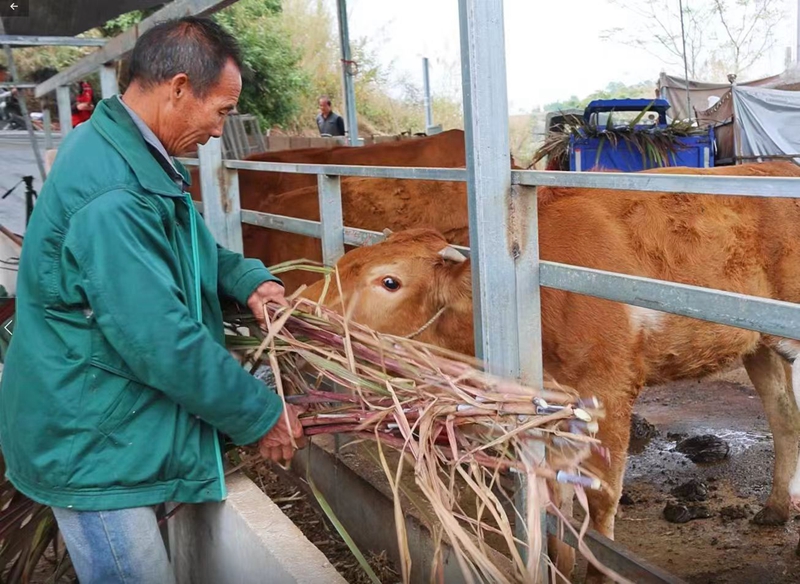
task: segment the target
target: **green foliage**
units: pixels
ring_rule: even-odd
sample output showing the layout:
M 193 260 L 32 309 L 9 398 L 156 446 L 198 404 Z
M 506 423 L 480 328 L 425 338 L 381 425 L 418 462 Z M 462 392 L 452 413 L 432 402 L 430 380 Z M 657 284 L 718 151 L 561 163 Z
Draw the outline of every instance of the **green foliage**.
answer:
M 570 109 L 579 109 L 583 110 L 591 101 L 599 99 L 634 98 L 654 98 L 656 87 L 654 83 L 647 81 L 643 81 L 633 85 L 627 85 L 621 82 L 610 82 L 604 89 L 596 91 L 581 99 L 574 95 L 566 100 L 551 103 L 544 106 L 545 111 L 560 111 Z
M 299 68 L 300 52 L 292 46 L 281 19 L 281 0 L 240 0 L 214 16 L 215 20 L 236 37 L 240 45 L 246 69 L 243 73 L 243 87 L 239 103 L 239 111 L 252 114 L 258 117 L 262 127 L 285 124 L 295 116 L 299 108 L 298 97 L 308 84 L 308 74 Z
M 299 96 L 300 109 L 287 128 L 292 132 L 302 132 L 311 135 L 318 134 L 315 120 L 318 112 L 318 99 L 320 95 L 329 95 L 333 102 L 333 109 L 343 116 L 342 84 L 336 18 L 328 3 L 318 0 L 283 0 L 283 22 L 293 43 L 301 52 L 300 66 L 308 75 L 309 83 Z M 376 37 L 368 38 L 351 38 L 352 59 L 357 62 L 357 72 L 354 77 L 359 135 L 412 133 L 424 131 L 424 111 L 420 86 L 422 80 L 394 79 L 392 66 L 379 63 L 374 43 Z M 433 94 L 434 123 L 442 124 L 445 129 L 462 127 L 461 108 L 460 101 L 449 95 Z M 439 69 L 445 72 L 446 63 Z
M 98 28 L 103 37 L 114 37 L 124 32 L 135 25 L 148 16 L 160 9 L 160 6 L 155 6 L 145 10 L 135 10 L 121 15 L 106 22 L 103 26 Z

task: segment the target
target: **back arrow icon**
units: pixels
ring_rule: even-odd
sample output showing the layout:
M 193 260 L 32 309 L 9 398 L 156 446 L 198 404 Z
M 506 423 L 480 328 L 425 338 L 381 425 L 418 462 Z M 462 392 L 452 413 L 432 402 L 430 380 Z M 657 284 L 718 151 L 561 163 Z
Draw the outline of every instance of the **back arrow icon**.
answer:
M 15 9 L 19 6 L 15 3 L 12 3 L 10 6 L 10 8 L 13 10 L 17 10 Z
M 13 323 L 13 319 L 6 324 L 4 328 L 9 335 L 12 335 L 12 333 L 9 329 L 8 327 Z

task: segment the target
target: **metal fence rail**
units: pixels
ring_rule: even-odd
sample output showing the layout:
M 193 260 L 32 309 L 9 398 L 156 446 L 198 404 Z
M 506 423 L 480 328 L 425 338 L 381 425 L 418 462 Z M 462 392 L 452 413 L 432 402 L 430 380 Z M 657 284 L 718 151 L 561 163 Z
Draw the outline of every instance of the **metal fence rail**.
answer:
M 541 260 L 539 272 L 540 286 L 588 295 L 641 307 L 779 336 L 800 340 L 800 305 L 771 299 L 707 288 L 550 262 Z M 605 182 L 602 188 L 616 190 L 634 188 L 641 190 L 703 194 L 716 194 L 706 181 L 711 181 L 727 194 L 787 198 L 800 198 L 800 178 L 716 177 L 689 175 L 627 175 L 623 173 L 584 173 L 513 171 L 512 180 L 518 184 L 540 184 L 556 181 L 560 184 L 564 178 L 578 177 L 567 186 L 588 184 L 593 188 L 602 187 L 592 181 Z M 307 174 L 317 174 L 322 180 L 337 182 L 341 176 L 385 178 L 464 181 L 467 175 L 462 169 L 347 166 L 228 161 L 223 163 L 224 168 Z M 355 246 L 373 244 L 384 239 L 384 234 L 343 226 L 339 232 L 338 221 L 334 218 L 329 240 L 326 244 L 321 222 L 247 210 L 242 210 L 240 220 L 244 223 L 321 239 L 329 248 L 337 242 Z M 188 165 L 199 165 L 198 159 L 182 159 Z M 328 209 L 335 198 L 328 198 L 322 209 Z M 469 256 L 470 248 L 455 246 Z
M 616 190 L 624 190 L 729 196 L 740 196 L 778 198 L 800 198 L 800 177 L 763 177 L 668 174 L 636 174 L 608 172 L 524 171 L 511 170 L 511 184 L 527 186 L 575 187 Z M 458 168 L 383 167 L 377 166 L 298 164 L 290 163 L 237 161 L 224 161 L 224 166 L 229 169 L 354 177 L 465 182 L 467 178 L 467 170 Z M 198 166 L 198 159 L 183 159 L 188 166 Z
M 665 174 L 602 172 L 532 171 L 521 171 L 515 170 L 511 172 L 513 184 L 532 186 L 577 187 L 617 190 L 655 191 L 660 192 L 715 195 L 731 195 L 761 197 L 800 198 L 800 177 L 763 177 Z
M 354 165 L 330 165 L 312 164 L 231 160 L 225 160 L 222 165 L 229 169 L 300 174 L 394 179 L 429 180 L 463 182 L 467 180 L 466 170 L 457 168 L 399 167 L 366 166 Z M 180 159 L 186 166 L 199 166 L 199 160 L 191 158 Z
M 800 340 L 800 305 L 766 298 L 666 281 L 622 274 L 540 260 L 540 286 L 587 295 L 655 310 L 793 339 Z M 321 222 L 242 209 L 240 218 L 243 223 L 320 239 L 324 236 Z M 386 239 L 383 233 L 343 226 L 343 244 L 352 246 L 371 245 Z M 454 246 L 468 257 L 471 252 L 469 247 Z M 202 203 L 196 204 L 202 212 Z

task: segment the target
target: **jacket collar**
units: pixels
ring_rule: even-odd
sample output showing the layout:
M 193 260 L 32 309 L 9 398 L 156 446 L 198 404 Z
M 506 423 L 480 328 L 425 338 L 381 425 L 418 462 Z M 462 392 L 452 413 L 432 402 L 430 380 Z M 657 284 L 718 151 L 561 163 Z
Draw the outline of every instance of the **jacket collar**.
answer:
M 89 121 L 93 126 L 118 152 L 125 160 L 144 189 L 157 194 L 169 196 L 184 196 L 180 189 L 151 153 L 141 133 L 128 113 L 116 97 L 111 96 L 99 103 Z M 191 185 L 190 175 L 182 164 L 173 158 L 176 169 L 181 173 L 187 185 Z

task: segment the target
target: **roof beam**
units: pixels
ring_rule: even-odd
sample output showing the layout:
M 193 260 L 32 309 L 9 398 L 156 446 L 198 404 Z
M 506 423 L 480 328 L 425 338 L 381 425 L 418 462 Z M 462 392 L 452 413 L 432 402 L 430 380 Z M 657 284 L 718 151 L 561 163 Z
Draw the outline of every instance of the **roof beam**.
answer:
M 105 38 L 85 38 L 65 36 L 38 36 L 16 35 L 0 35 L 0 44 L 4 45 L 15 46 L 71 46 L 75 47 L 82 46 L 104 46 L 109 40 Z
M 235 0 L 174 0 L 172 2 L 140 23 L 108 41 L 102 48 L 78 61 L 70 67 L 48 79 L 37 86 L 35 95 L 38 99 L 53 91 L 58 87 L 71 84 L 95 72 L 103 65 L 124 56 L 133 49 L 139 36 L 160 22 L 171 19 L 192 15 L 202 15 L 217 11 L 235 2 Z

